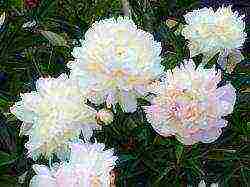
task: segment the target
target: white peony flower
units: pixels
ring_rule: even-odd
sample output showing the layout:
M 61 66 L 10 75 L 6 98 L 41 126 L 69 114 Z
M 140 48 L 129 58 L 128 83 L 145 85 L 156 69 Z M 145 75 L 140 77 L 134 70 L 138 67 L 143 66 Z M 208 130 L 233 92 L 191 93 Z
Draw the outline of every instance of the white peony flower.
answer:
M 95 143 L 93 144 L 85 144 L 80 142 L 71 145 L 71 153 L 70 158 L 68 162 L 64 162 L 51 168 L 41 165 L 34 165 L 33 167 L 37 175 L 33 177 L 30 183 L 30 187 L 45 187 L 43 186 L 52 187 L 107 187 L 111 186 L 113 182 L 112 179 L 111 172 L 115 165 L 115 161 L 117 160 L 117 156 L 113 156 L 113 150 L 103 150 L 105 146 L 104 144 Z
M 158 77 L 163 71 L 163 69 L 160 64 L 161 60 L 160 54 L 161 52 L 161 44 L 155 41 L 151 34 L 137 28 L 133 21 L 126 17 L 119 17 L 117 20 L 113 18 L 104 20 L 94 23 L 90 29 L 86 33 L 81 47 L 76 47 L 73 52 L 73 56 L 77 59 L 67 65 L 71 68 L 71 78 L 78 80 L 79 83 L 82 90 L 93 103 L 99 104 L 106 101 L 109 107 L 116 103 L 120 103 L 126 112 L 132 112 L 136 110 L 137 103 L 136 99 L 146 93 L 146 87 L 150 82 Z
M 215 54 L 220 53 L 220 56 L 224 56 L 229 53 L 235 53 L 235 50 L 239 50 L 243 45 L 244 41 L 246 40 L 247 34 L 244 32 L 245 28 L 244 16 L 240 16 L 237 11 L 233 12 L 230 5 L 229 7 L 224 7 L 224 6 L 215 11 L 211 8 L 204 8 L 192 11 L 188 13 L 184 16 L 186 21 L 187 25 L 184 26 L 182 33 L 185 38 L 189 40 L 189 46 L 190 52 L 192 57 L 201 53 L 205 54 L 205 62 L 215 55 Z M 219 61 L 218 61 L 220 63 L 224 63 Z
M 40 78 L 36 83 L 36 87 L 37 91 L 33 91 L 30 93 L 21 94 L 22 100 L 18 102 L 11 108 L 11 112 L 19 119 L 24 122 L 21 128 L 20 134 L 29 136 L 29 140 L 25 145 L 29 152 L 29 155 L 36 159 L 41 154 L 48 157 L 53 153 L 57 153 L 58 157 L 68 151 L 67 141 L 77 138 L 82 130 L 85 137 L 89 138 L 92 134 L 92 128 L 98 128 L 95 120 L 96 114 L 95 110 L 85 104 L 85 100 L 82 96 L 76 82 L 68 79 L 67 75 L 63 74 L 57 78 Z

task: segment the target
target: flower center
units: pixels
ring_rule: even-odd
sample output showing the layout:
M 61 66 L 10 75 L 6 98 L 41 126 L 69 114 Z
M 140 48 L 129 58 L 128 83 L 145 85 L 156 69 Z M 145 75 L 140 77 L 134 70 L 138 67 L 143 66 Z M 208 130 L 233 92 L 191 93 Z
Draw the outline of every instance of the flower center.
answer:
M 118 70 L 113 71 L 113 77 L 119 77 L 120 78 L 125 76 L 126 74 L 122 69 L 118 69 Z
M 119 58 L 124 58 L 126 56 L 127 52 L 125 48 L 120 46 L 118 46 L 115 50 L 116 56 Z
M 93 176 L 91 179 L 91 187 L 101 187 L 101 181 L 99 177 L 97 176 Z
M 169 118 L 171 118 L 175 120 L 182 120 L 193 121 L 193 122 L 197 121 L 201 117 L 203 112 L 200 107 L 199 101 L 203 100 L 202 99 L 197 93 L 188 91 L 186 90 L 180 90 L 178 91 L 169 91 L 170 97 L 169 103 L 167 105 L 169 106 L 168 111 Z

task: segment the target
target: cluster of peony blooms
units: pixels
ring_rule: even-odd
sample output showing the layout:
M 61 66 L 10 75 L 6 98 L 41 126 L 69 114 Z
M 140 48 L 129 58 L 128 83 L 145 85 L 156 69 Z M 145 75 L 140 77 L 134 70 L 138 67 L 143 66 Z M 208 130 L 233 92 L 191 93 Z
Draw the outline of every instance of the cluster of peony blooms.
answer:
M 82 43 L 82 47 L 76 47 L 73 52 L 76 59 L 68 65 L 71 69 L 70 76 L 63 74 L 57 78 L 40 78 L 36 84 L 36 91 L 29 93 L 21 94 L 22 100 L 18 102 L 11 108 L 11 112 L 24 122 L 21 128 L 21 135 L 29 135 L 29 140 L 25 145 L 31 157 L 36 160 L 41 155 L 49 157 L 54 153 L 60 158 L 66 158 L 69 151 L 68 142 L 78 138 L 81 132 L 87 141 L 91 136 L 93 129 L 101 129 L 97 122 L 111 123 L 113 119 L 113 114 L 106 109 L 101 110 L 97 112 L 92 108 L 86 104 L 88 100 L 96 104 L 106 103 L 107 107 L 111 109 L 116 103 L 120 103 L 123 108 L 126 112 L 132 112 L 136 110 L 138 97 L 146 95 L 146 91 L 149 84 L 163 73 L 163 69 L 160 63 L 161 46 L 159 42 L 155 42 L 151 34 L 137 28 L 133 21 L 128 18 L 120 17 L 116 20 L 112 18 L 94 23 L 92 27 L 85 33 L 85 39 Z
M 11 108 L 11 112 L 23 122 L 20 133 L 29 137 L 29 141 L 24 145 L 28 150 L 29 156 L 36 160 L 41 154 L 49 158 L 54 154 L 62 160 L 69 160 L 56 167 L 48 168 L 36 165 L 33 167 L 37 174 L 31 181 L 31 186 L 96 186 L 108 186 L 109 173 L 116 159 L 111 151 L 103 151 L 104 144 L 74 143 L 82 133 L 87 142 L 91 136 L 94 129 L 100 129 L 100 121 L 105 124 L 112 123 L 114 107 L 118 102 L 125 112 L 134 112 L 137 107 L 137 99 L 148 94 L 153 94 L 151 105 L 144 107 L 148 122 L 150 122 L 157 133 L 166 137 L 174 135 L 184 144 L 190 145 L 199 142 L 209 143 L 215 140 L 220 136 L 222 128 L 228 123 L 222 117 L 231 113 L 236 100 L 235 88 L 230 84 L 220 87 L 216 87 L 221 80 L 221 72 L 216 72 L 215 68 L 205 70 L 202 65 L 197 68 L 192 60 L 186 60 L 183 65 L 165 73 L 161 64 L 161 44 L 155 41 L 151 34 L 139 29 L 130 18 L 123 17 L 117 19 L 111 18 L 94 23 L 86 33 L 81 46 L 74 49 L 73 54 L 75 61 L 70 62 L 67 66 L 71 69 L 69 77 L 64 73 L 57 78 L 40 78 L 36 84 L 36 91 L 21 94 L 21 99 Z M 224 49 L 232 50 L 241 46 L 246 38 L 243 31 L 244 23 L 237 13 L 231 13 L 231 8 L 223 8 L 215 12 L 211 9 L 197 10 L 185 16 L 188 25 L 184 28 L 183 33 L 190 41 L 190 48 L 192 56 L 199 53 L 215 53 Z M 106 104 L 106 108 L 98 111 L 88 105 L 88 101 L 97 104 Z M 165 75 L 163 79 L 159 78 Z

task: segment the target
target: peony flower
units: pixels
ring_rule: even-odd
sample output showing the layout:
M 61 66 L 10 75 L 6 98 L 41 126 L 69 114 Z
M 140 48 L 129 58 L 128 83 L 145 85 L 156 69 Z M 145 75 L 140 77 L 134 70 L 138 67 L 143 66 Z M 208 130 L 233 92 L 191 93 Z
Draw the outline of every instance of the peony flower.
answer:
M 201 53 L 203 53 L 205 57 L 205 61 L 207 61 L 216 54 L 220 52 L 220 56 L 225 56 L 225 54 L 238 52 L 238 50 L 242 47 L 247 35 L 244 31 L 245 27 L 244 16 L 240 16 L 237 11 L 233 12 L 231 6 L 225 7 L 224 6 L 215 11 L 211 8 L 204 8 L 190 12 L 184 16 L 187 24 L 183 29 L 182 33 L 185 38 L 189 40 L 189 46 L 191 57 L 195 56 Z M 219 61 L 218 63 L 224 63 Z
M 20 134 L 29 136 L 29 141 L 24 145 L 28 150 L 30 156 L 32 156 L 34 160 L 41 154 L 47 157 L 51 156 L 52 153 L 57 153 L 58 157 L 68 151 L 67 141 L 77 138 L 82 130 L 86 138 L 89 138 L 92 134 L 92 128 L 98 128 L 96 121 L 96 111 L 85 104 L 85 100 L 81 95 L 80 91 L 75 81 L 68 79 L 66 75 L 62 74 L 59 78 L 40 78 L 36 83 L 36 87 L 37 91 L 21 94 L 21 101 L 19 101 L 11 108 L 11 112 L 20 120 L 24 122 L 21 127 Z
M 145 94 L 146 87 L 150 82 L 158 77 L 163 71 L 163 69 L 160 64 L 161 60 L 160 54 L 161 50 L 161 44 L 155 41 L 151 34 L 137 28 L 133 21 L 128 18 L 120 17 L 116 20 L 113 18 L 94 23 L 90 29 L 86 32 L 84 41 L 82 41 L 82 47 L 76 47 L 73 52 L 73 56 L 77 59 L 69 64 L 68 65 L 71 70 L 71 78 L 78 80 L 81 88 L 91 102 L 98 104 L 106 102 L 109 107 L 119 102 L 126 112 L 132 112 L 136 110 L 137 98 Z
M 221 118 L 224 116 L 230 114 L 233 110 L 236 98 L 235 90 L 231 84 L 226 85 L 218 88 L 217 85 L 221 80 L 221 72 L 216 73 L 215 69 L 204 69 L 200 65 L 196 70 L 194 62 L 191 60 L 186 62 L 179 68 L 175 68 L 173 72 L 168 71 L 167 76 L 162 82 L 156 83 L 151 86 L 151 92 L 156 95 L 151 102 L 152 106 L 146 106 L 145 109 L 147 119 L 152 125 L 156 132 L 163 136 L 176 135 L 178 140 L 187 145 L 193 144 L 197 142 L 209 143 L 214 141 L 221 135 L 221 129 L 227 125 L 227 121 Z
M 113 150 L 103 150 L 105 146 L 104 144 L 95 143 L 93 144 L 85 144 L 83 142 L 71 144 L 71 151 L 70 158 L 68 162 L 64 162 L 55 166 L 51 168 L 41 165 L 34 165 L 33 168 L 37 174 L 32 179 L 30 183 L 30 187 L 45 187 L 43 186 L 52 187 L 108 187 L 112 185 L 112 180 L 111 172 L 115 164 L 117 157 L 113 155 Z

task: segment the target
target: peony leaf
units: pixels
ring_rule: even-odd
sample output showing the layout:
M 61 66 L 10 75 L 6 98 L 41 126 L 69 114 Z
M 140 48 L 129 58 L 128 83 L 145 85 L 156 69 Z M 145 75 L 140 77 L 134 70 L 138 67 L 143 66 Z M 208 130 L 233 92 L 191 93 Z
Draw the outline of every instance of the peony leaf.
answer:
M 8 153 L 1 151 L 0 152 L 0 167 L 10 164 L 16 161 L 16 159 L 17 159 L 15 155 L 13 156 L 14 155 L 9 155 Z
M 227 60 L 226 66 L 225 68 L 227 72 L 232 73 L 237 64 L 241 62 L 244 58 L 244 57 L 241 52 L 240 50 L 233 50 L 233 51 L 229 53 L 228 58 L 228 62 Z
M 6 174 L 2 175 L 0 177 L 0 186 L 3 187 L 20 187 L 20 184 L 18 184 L 18 181 L 16 177 Z
M 48 31 L 40 30 L 40 32 L 45 38 L 49 40 L 50 43 L 54 46 L 63 46 L 68 47 L 67 42 L 63 37 L 58 34 L 51 31 Z
M 181 159 L 184 148 L 185 147 L 181 144 L 177 144 L 179 145 L 176 145 L 175 154 L 178 162 L 179 164 L 180 159 Z
M 6 2 L 8 2 L 8 4 L 9 4 L 16 8 L 21 9 L 23 8 L 24 2 L 23 0 L 10 0 Z
M 224 152 L 220 150 L 212 150 L 214 151 L 209 151 L 208 158 L 210 160 L 215 160 L 219 161 L 224 160 Z

